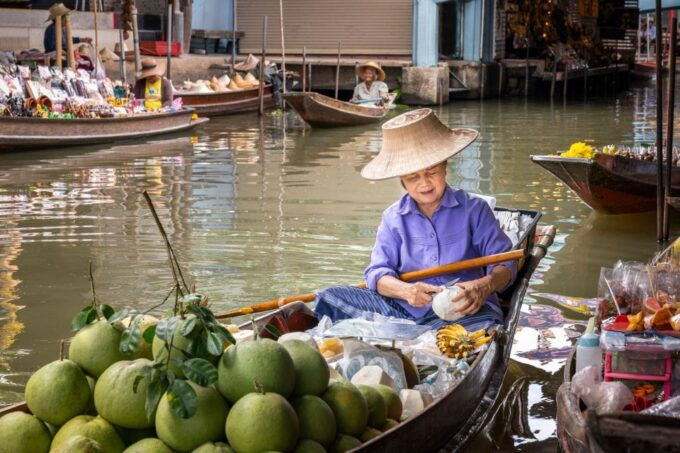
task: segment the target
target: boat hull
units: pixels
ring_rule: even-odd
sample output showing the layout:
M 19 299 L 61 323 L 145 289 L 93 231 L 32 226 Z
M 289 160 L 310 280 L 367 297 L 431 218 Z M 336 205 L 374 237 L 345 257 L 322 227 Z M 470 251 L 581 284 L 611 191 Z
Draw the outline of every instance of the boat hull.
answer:
M 656 210 L 656 166 L 654 162 L 628 158 L 615 155 L 597 154 L 593 159 L 571 158 L 552 156 L 531 156 L 532 161 L 545 169 L 563 182 L 590 207 L 599 212 L 613 215 L 638 213 Z M 673 169 L 671 196 L 680 196 L 680 170 Z
M 295 93 L 286 93 L 283 98 L 303 119 L 313 127 L 324 128 L 363 125 L 379 122 L 389 110 L 388 108 L 372 108 L 341 101 L 313 92 Z
M 0 150 L 9 151 L 27 148 L 35 148 L 58 147 L 107 143 L 120 140 L 135 139 L 168 133 L 183 131 L 208 121 L 204 118 L 192 119 L 195 110 L 189 109 L 180 111 L 119 118 L 52 119 L 13 117 L 0 117 Z
M 218 116 L 237 113 L 256 111 L 259 106 L 259 87 L 239 91 L 206 93 L 177 92 L 177 96 L 181 97 L 185 106 L 195 109 L 198 114 L 202 116 Z M 264 108 L 270 108 L 274 106 L 274 102 L 271 85 L 265 85 L 264 90 L 263 98 Z

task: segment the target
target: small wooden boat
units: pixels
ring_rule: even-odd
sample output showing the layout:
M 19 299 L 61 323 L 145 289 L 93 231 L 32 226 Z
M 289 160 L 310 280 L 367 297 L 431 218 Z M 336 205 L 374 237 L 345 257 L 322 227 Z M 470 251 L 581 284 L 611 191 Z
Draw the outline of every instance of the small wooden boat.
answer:
M 15 150 L 23 148 L 34 148 L 57 147 L 104 143 L 122 140 L 143 138 L 156 135 L 182 131 L 195 127 L 206 122 L 207 118 L 192 119 L 195 112 L 192 108 L 179 111 L 160 113 L 143 114 L 120 118 L 47 119 L 30 117 L 0 117 L 0 150 Z
M 308 123 L 313 127 L 323 128 L 361 125 L 379 122 L 390 110 L 389 105 L 384 107 L 372 107 L 341 101 L 313 92 L 291 92 L 283 95 L 284 100 Z M 391 104 L 396 96 L 392 95 Z
M 466 375 L 451 388 L 446 394 L 429 405 L 424 410 L 377 437 L 351 451 L 355 453 L 409 451 L 432 452 L 442 449 L 446 451 L 462 451 L 465 446 L 485 424 L 492 412 L 494 404 L 498 397 L 507 368 L 514 335 L 524 297 L 533 273 L 546 253 L 554 238 L 556 230 L 553 226 L 537 228 L 540 212 L 532 211 L 520 211 L 533 217 L 533 225 L 521 239 L 517 248 L 529 250 L 512 287 L 502 295 L 502 305 L 507 312 L 504 325 L 497 330 L 487 350 L 476 357 Z M 261 329 L 283 310 L 289 310 L 291 305 L 258 318 L 253 322 Z M 13 411 L 29 411 L 24 402 L 0 410 L 0 416 Z M 253 324 L 249 322 L 240 327 L 248 329 Z
M 571 392 L 571 382 L 575 367 L 575 349 L 573 349 L 566 363 L 564 373 L 564 381 L 559 388 L 556 396 L 557 414 L 557 436 L 561 449 L 566 453 L 580 453 L 595 452 L 599 453 L 640 452 L 680 452 L 680 419 L 662 416 L 632 412 L 618 412 L 607 414 L 596 414 L 594 410 L 586 408 L 576 395 Z
M 596 211 L 606 214 L 627 214 L 651 211 L 656 208 L 656 163 L 611 154 L 596 154 L 593 159 L 577 158 L 567 158 L 555 156 L 531 156 L 531 160 L 544 168 L 563 182 L 589 206 Z M 673 168 L 671 196 L 680 196 L 680 168 Z
M 259 106 L 259 87 L 255 87 L 238 91 L 203 93 L 195 93 L 184 91 L 178 91 L 175 95 L 181 97 L 185 106 L 195 109 L 198 114 L 202 116 L 216 116 L 237 113 L 256 111 Z M 266 84 L 264 88 L 263 100 L 265 108 L 270 108 L 275 105 L 272 93 L 272 85 Z

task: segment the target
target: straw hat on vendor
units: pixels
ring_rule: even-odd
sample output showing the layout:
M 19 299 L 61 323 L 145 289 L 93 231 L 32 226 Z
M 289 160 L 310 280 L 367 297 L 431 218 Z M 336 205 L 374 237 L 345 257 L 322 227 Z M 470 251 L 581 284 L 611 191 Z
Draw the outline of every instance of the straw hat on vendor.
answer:
M 388 87 L 385 81 L 385 73 L 378 63 L 373 61 L 369 61 L 357 66 L 355 70 L 356 74 L 362 81 L 355 88 L 351 101 L 364 104 L 371 103 L 376 103 L 385 100 L 388 95 Z
M 171 82 L 164 77 L 166 66 L 164 62 L 160 62 L 151 58 L 146 58 L 141 61 L 141 70 L 136 74 L 137 78 L 134 88 L 134 94 L 137 99 L 144 99 L 145 106 L 147 110 L 155 110 L 169 106 L 172 102 L 174 94 Z
M 440 121 L 430 108 L 404 113 L 382 125 L 383 141 L 379 154 L 363 168 L 361 175 L 370 181 L 398 178 L 406 193 L 383 212 L 369 264 L 364 273 L 367 288 L 349 287 L 334 287 L 318 292 L 316 309 L 317 316 L 329 316 L 333 321 L 351 318 L 373 318 L 376 314 L 409 320 L 436 329 L 455 321 L 470 331 L 490 328 L 504 321 L 497 294 L 511 284 L 516 274 L 516 262 L 510 262 L 443 275 L 409 283 L 397 279 L 401 273 L 509 251 L 513 244 L 500 227 L 489 205 L 481 199 L 447 185 L 447 160 L 461 152 L 478 137 L 477 131 L 466 128 L 449 128 Z M 451 308 L 446 314 L 433 311 L 433 300 L 440 292 L 442 305 Z
M 51 22 L 46 28 L 44 34 L 43 42 L 45 53 L 56 51 L 56 32 L 57 34 L 55 18 L 62 17 L 72 11 L 62 3 L 54 3 L 49 9 L 49 15 L 45 22 Z M 61 21 L 61 30 L 60 32 L 62 36 L 61 42 L 64 50 L 68 49 L 65 30 L 66 21 Z M 92 43 L 92 38 L 82 38 L 73 36 L 72 39 L 74 44 L 85 42 Z

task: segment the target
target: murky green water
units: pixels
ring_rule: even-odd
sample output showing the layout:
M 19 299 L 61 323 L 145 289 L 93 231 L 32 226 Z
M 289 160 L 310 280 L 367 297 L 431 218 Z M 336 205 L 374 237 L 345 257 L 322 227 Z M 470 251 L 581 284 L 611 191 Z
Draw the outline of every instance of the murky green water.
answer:
M 149 308 L 163 299 L 172 282 L 163 244 L 140 192 L 145 189 L 153 196 L 186 272 L 217 308 L 228 308 L 333 285 L 357 283 L 367 262 L 381 211 L 403 193 L 397 181 L 370 183 L 359 177 L 359 170 L 380 148 L 379 127 L 310 131 L 290 113 L 284 117 L 246 115 L 218 118 L 191 134 L 157 139 L 148 143 L 50 150 L 0 156 L 0 404 L 22 400 L 23 386 L 30 372 L 58 356 L 59 339 L 69 337 L 69 319 L 89 301 L 88 261 L 94 262 L 98 297 L 113 306 L 132 305 Z M 507 381 L 506 401 L 475 445 L 481 452 L 493 448 L 532 450 L 555 447 L 554 394 L 560 382 L 566 349 L 585 316 L 560 304 L 557 296 L 594 297 L 600 266 L 609 266 L 618 258 L 646 260 L 656 249 L 654 214 L 611 218 L 595 215 L 560 183 L 529 161 L 529 155 L 567 148 L 572 141 L 591 139 L 598 143 L 638 144 L 653 137 L 653 90 L 636 88 L 621 97 L 566 104 L 519 100 L 456 102 L 436 111 L 447 125 L 479 128 L 481 139 L 449 163 L 449 183 L 467 190 L 497 196 L 499 205 L 544 211 L 543 222 L 556 224 L 560 235 L 533 280 Z

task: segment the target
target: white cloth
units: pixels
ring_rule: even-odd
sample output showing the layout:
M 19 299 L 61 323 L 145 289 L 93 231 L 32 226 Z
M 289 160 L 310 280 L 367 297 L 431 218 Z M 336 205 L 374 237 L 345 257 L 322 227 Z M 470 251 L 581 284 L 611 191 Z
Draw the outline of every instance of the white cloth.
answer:
M 384 96 L 388 94 L 388 86 L 384 82 L 375 80 L 371 83 L 370 89 L 367 87 L 365 82 L 360 83 L 355 87 L 354 92 L 353 99 L 357 100 L 382 98 Z

